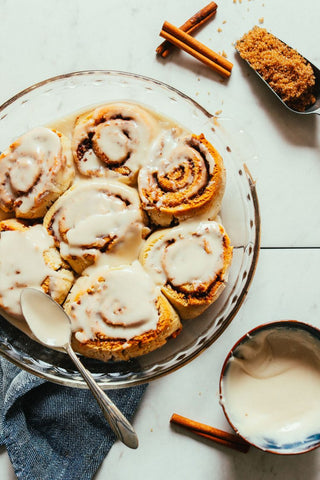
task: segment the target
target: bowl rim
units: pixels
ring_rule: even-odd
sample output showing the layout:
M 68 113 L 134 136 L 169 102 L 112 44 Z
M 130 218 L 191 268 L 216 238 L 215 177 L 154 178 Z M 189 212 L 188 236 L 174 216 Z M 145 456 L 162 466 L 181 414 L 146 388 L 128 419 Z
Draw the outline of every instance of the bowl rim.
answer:
M 206 115 L 210 120 L 214 115 L 212 114 L 195 100 L 178 89 L 166 83 L 148 76 L 138 74 L 119 70 L 93 69 L 87 69 L 85 70 L 79 70 L 53 76 L 31 85 L 20 91 L 8 99 L 0 105 L 0 112 L 24 95 L 36 89 L 59 80 L 73 77 L 77 77 L 97 74 L 116 75 L 124 77 L 136 78 L 148 82 L 162 86 L 177 94 L 192 103 Z
M 223 401 L 222 388 L 223 381 L 228 363 L 234 351 L 243 343 L 261 331 L 274 329 L 279 327 L 286 328 L 294 327 L 300 330 L 307 331 L 312 335 L 318 336 L 317 337 L 320 342 L 320 328 L 306 322 L 292 319 L 292 320 L 284 319 L 282 320 L 267 322 L 254 327 L 240 337 L 229 351 L 225 359 L 220 373 L 219 384 L 219 402 L 226 418 L 229 424 L 236 433 L 238 435 L 249 444 L 262 451 L 282 456 L 294 455 L 298 455 L 306 453 L 316 449 L 320 447 L 320 439 L 317 444 L 300 451 L 285 452 L 267 448 L 264 448 L 253 442 L 241 433 L 231 420 L 224 402 Z
M 253 246 L 252 258 L 244 284 L 237 300 L 221 326 L 214 332 L 212 336 L 195 349 L 196 350 L 185 358 L 181 360 L 175 365 L 169 365 L 165 367 L 159 372 L 154 372 L 152 377 L 147 376 L 122 381 L 115 384 L 98 378 L 97 381 L 102 388 L 117 389 L 144 384 L 152 380 L 155 380 L 175 371 L 189 363 L 211 346 L 229 325 L 239 310 L 247 294 L 255 273 L 260 252 L 261 232 L 260 212 L 255 180 L 253 178 L 245 162 L 242 166 L 246 177 L 254 208 L 254 234 L 255 242 Z M 57 81 L 74 77 L 88 76 L 98 74 L 113 75 L 128 78 L 134 78 L 166 89 L 176 94 L 195 107 L 199 110 L 210 120 L 216 115 L 213 115 L 195 100 L 181 91 L 174 87 L 154 78 L 134 73 L 116 70 L 92 69 L 69 72 L 48 78 L 34 84 L 22 90 L 0 105 L 0 113 L 14 102 L 32 91 Z M 66 386 L 81 388 L 87 388 L 86 384 L 81 378 L 77 379 L 72 378 L 67 379 L 56 374 L 45 373 L 39 372 L 36 366 L 26 364 L 11 355 L 9 350 L 0 342 L 0 354 L 8 360 L 26 371 L 46 380 Z

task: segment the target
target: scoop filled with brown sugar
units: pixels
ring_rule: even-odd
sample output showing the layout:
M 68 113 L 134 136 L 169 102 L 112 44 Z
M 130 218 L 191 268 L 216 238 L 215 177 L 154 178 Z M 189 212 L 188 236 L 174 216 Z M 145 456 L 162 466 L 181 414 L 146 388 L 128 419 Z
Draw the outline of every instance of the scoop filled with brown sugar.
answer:
M 316 82 L 314 72 L 310 63 L 295 50 L 287 45 L 263 28 L 256 26 L 247 33 L 236 43 L 236 47 L 241 57 L 248 62 L 253 69 L 257 71 L 270 86 L 290 108 L 302 112 L 315 103 L 316 99 L 315 92 L 315 86 Z

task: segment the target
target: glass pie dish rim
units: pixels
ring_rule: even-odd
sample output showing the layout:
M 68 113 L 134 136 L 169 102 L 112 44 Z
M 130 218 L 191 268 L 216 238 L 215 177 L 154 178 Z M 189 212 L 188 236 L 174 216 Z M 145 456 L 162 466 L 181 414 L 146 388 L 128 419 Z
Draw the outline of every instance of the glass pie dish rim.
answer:
M 136 375 L 128 381 L 128 379 L 113 383 L 103 380 L 98 375 L 96 379 L 102 388 L 122 388 L 130 386 L 142 384 L 160 377 L 177 370 L 183 366 L 190 362 L 204 351 L 220 336 L 230 323 L 237 313 L 245 298 L 254 275 L 258 260 L 260 245 L 260 217 L 258 200 L 255 183 L 246 164 L 242 164 L 244 173 L 248 182 L 249 188 L 252 198 L 255 220 L 254 224 L 255 242 L 253 246 L 253 252 L 249 270 L 248 269 L 246 280 L 231 310 L 224 321 L 209 338 L 197 346 L 193 352 L 189 353 L 186 357 L 179 359 L 172 365 L 170 364 L 158 371 L 137 377 Z M 210 120 L 214 117 L 210 112 L 192 98 L 175 88 L 161 81 L 145 76 L 133 73 L 114 70 L 83 70 L 54 76 L 34 84 L 16 94 L 5 102 L 0 107 L 0 113 L 13 103 L 34 90 L 57 81 L 74 77 L 79 77 L 89 75 L 100 74 L 113 75 L 126 78 L 137 79 L 148 84 L 155 85 L 175 94 L 195 107 Z M 19 367 L 39 377 L 59 384 L 81 388 L 86 388 L 85 383 L 81 379 L 67 378 L 56 373 L 45 372 L 40 370 L 38 365 L 28 365 L 22 360 L 17 359 L 4 344 L 0 340 L 0 354 L 7 359 Z M 4 117 L 0 116 L 0 120 Z

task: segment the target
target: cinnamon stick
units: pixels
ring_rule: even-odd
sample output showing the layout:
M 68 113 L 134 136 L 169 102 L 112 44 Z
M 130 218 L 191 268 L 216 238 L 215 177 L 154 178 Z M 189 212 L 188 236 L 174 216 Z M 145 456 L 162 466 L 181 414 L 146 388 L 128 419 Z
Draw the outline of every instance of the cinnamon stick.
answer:
M 217 9 L 217 5 L 215 2 L 211 2 L 187 20 L 184 24 L 179 27 L 179 29 L 189 34 L 190 34 L 199 28 L 211 18 L 215 15 Z M 166 40 L 162 44 L 158 46 L 156 50 L 157 54 L 165 58 L 169 55 L 173 48 L 173 46 L 170 42 Z
M 191 48 L 202 55 L 221 66 L 226 70 L 231 72 L 234 65 L 222 56 L 210 49 L 205 45 L 198 41 L 188 34 L 182 31 L 173 25 L 168 22 L 164 22 L 162 30 L 178 39 L 180 41 L 184 43 Z
M 174 413 L 171 418 L 170 422 L 184 427 L 196 434 L 209 439 L 215 442 L 228 447 L 244 453 L 248 452 L 250 445 L 239 437 L 235 435 L 215 428 L 195 421 Z
M 223 67 L 203 54 L 199 52 L 193 48 L 189 45 L 180 40 L 173 35 L 164 30 L 161 30 L 160 35 L 161 36 L 169 41 L 176 46 L 185 51 L 200 61 L 205 64 L 225 78 L 227 78 L 231 75 L 231 71 Z M 188 35 L 183 32 L 185 36 Z M 205 49 L 205 46 L 201 44 Z M 189 36 L 191 39 L 193 37 Z M 219 54 L 215 54 L 216 56 Z
M 192 432 L 197 435 L 208 439 L 214 441 L 214 442 L 222 445 L 235 450 L 243 453 L 247 453 L 249 449 L 249 445 L 243 445 L 239 443 L 233 442 L 220 438 L 201 432 L 194 430 L 191 429 L 191 433 Z

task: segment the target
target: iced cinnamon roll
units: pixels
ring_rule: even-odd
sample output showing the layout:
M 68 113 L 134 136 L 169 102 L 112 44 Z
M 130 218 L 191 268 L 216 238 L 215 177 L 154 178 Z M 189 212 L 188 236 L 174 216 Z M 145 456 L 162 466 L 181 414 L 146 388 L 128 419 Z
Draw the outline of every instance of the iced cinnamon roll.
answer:
M 162 136 L 154 148 L 151 160 L 139 171 L 138 182 L 139 192 L 143 207 L 153 223 L 163 226 L 168 226 L 211 209 L 211 216 L 219 211 L 225 188 L 225 171 L 222 158 L 204 136 L 191 135 L 183 137 L 176 135 L 174 129 Z
M 34 129 L 22 136 L 11 145 L 5 152 L 0 155 L 0 208 L 7 212 L 13 212 L 17 218 L 34 218 L 43 217 L 47 209 L 70 185 L 74 177 L 74 170 L 70 140 L 59 132 L 43 127 Z
M 74 159 L 80 173 L 86 176 L 92 176 L 115 177 L 131 185 L 135 183 L 137 174 L 147 155 L 157 126 L 154 118 L 145 110 L 139 106 L 127 103 L 115 103 L 101 106 L 88 113 L 81 115 L 76 121 L 73 133 L 73 139 L 72 143 Z
M 80 182 L 72 187 L 56 201 L 47 213 L 44 219 L 44 225 L 53 237 L 56 245 L 60 250 L 61 257 L 66 260 L 77 273 L 81 273 L 88 266 L 96 262 L 102 254 L 107 254 L 117 249 L 123 251 L 134 246 L 142 237 L 144 229 L 143 220 L 139 197 L 135 189 L 120 182 L 101 179 Z
M 161 230 L 153 233 L 148 239 L 140 254 L 140 260 L 146 271 L 161 288 L 163 292 L 170 302 L 176 309 L 182 319 L 195 318 L 207 309 L 218 297 L 225 287 L 232 258 L 232 249 L 229 238 L 222 225 L 214 221 L 200 222 L 187 221 L 177 227 Z
M 75 350 L 86 356 L 106 361 L 111 359 L 116 360 L 127 360 L 150 352 L 162 346 L 170 337 L 179 334 L 181 327 L 179 317 L 166 299 L 137 261 L 131 265 L 111 269 L 107 267 L 99 268 L 89 276 L 83 276 L 78 279 L 71 290 L 64 307 L 71 319 L 73 334 L 73 339 L 72 343 Z
M 52 296 L 58 303 L 62 303 L 70 290 L 73 280 L 73 275 L 61 258 L 54 245 L 53 240 L 42 225 L 27 226 L 15 219 L 11 219 L 0 222 L 0 308 L 9 314 L 17 318 L 22 317 L 20 302 L 21 290 L 26 287 L 40 288 L 46 293 Z

